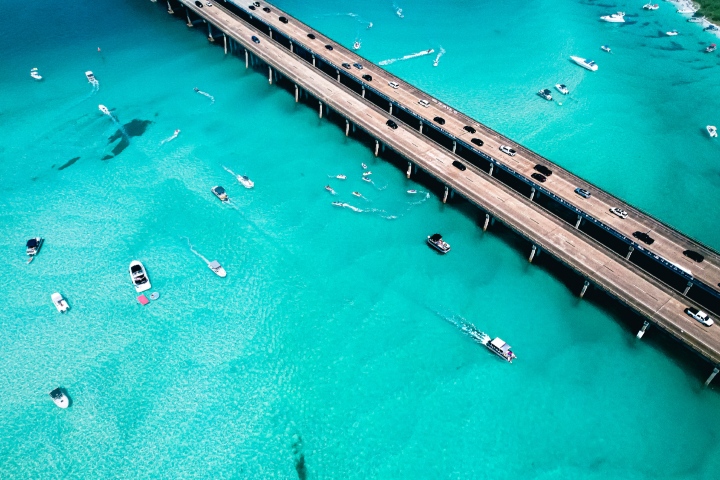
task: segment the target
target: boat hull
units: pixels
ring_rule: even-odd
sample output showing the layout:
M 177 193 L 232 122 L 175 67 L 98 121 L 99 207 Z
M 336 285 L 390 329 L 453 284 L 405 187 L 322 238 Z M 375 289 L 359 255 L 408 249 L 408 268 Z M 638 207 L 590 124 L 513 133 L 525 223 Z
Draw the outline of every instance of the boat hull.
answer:
M 151 283 L 147 274 L 146 270 L 141 262 L 137 261 L 133 261 L 130 265 L 129 270 L 132 282 L 135 289 L 137 293 L 141 293 L 151 289 L 152 288 Z M 139 267 L 140 271 L 141 271 L 145 281 L 141 283 L 136 282 L 136 279 L 133 275 L 133 267 Z

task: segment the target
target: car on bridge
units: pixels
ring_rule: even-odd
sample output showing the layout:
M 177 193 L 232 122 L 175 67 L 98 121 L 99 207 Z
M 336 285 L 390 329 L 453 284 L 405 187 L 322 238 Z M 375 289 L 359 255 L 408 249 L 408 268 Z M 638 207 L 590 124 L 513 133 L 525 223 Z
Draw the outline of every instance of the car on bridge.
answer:
M 651 245 L 655 241 L 649 234 L 644 232 L 637 231 L 632 234 L 632 235 L 639 240 L 649 245 Z
M 478 146 L 483 146 L 484 144 L 484 143 L 481 139 L 477 138 L 472 138 L 470 142 Z
M 353 66 L 359 70 L 362 70 L 363 68 L 362 64 L 358 63 L 354 63 Z
M 573 191 L 577 194 L 584 198 L 589 198 L 591 197 L 591 193 L 588 191 L 582 188 L 577 188 Z
M 202 8 L 203 6 L 202 2 L 201 2 L 197 0 L 193 3 L 199 8 Z
M 534 179 L 540 182 L 540 183 L 544 183 L 546 181 L 546 177 L 543 175 L 539 173 L 534 173 L 530 176 Z
M 386 125 L 394 130 L 398 128 L 398 127 L 397 123 L 390 119 L 388 121 L 387 119 Z
M 281 22 L 286 24 L 288 23 L 288 19 L 286 17 L 282 16 L 281 16 L 277 19 Z
M 361 78 L 369 82 L 370 81 L 372 81 L 372 76 L 368 74 L 366 74 L 361 77 Z
M 476 129 L 471 126 L 466 126 L 462 128 L 464 129 L 464 130 L 472 134 L 476 133 Z
M 537 164 L 534 168 L 536 171 L 547 177 L 551 176 L 552 174 L 552 170 L 551 170 L 547 167 L 541 164 Z
M 348 63 L 342 63 L 342 67 L 344 67 L 344 68 L 349 70 L 351 69 L 351 65 Z
M 698 252 L 691 250 L 685 250 L 684 252 L 683 250 L 683 255 L 698 263 L 702 262 L 704 260 L 704 256 Z
M 612 207 L 608 210 L 615 215 L 623 219 L 627 219 L 628 213 L 618 207 Z
M 510 156 L 515 156 L 517 152 L 513 149 L 510 147 L 505 145 L 501 145 L 499 148 L 502 152 Z
M 460 162 L 456 160 L 454 161 L 453 161 L 452 165 L 461 171 L 465 171 L 466 170 L 466 166 Z
M 332 50 L 331 51 L 333 50 L 333 46 L 328 44 L 324 46 L 326 47 L 325 48 L 328 50 Z
M 436 116 L 433 120 L 440 125 L 444 125 L 445 124 L 445 120 L 442 117 Z
M 397 82 L 391 81 L 387 83 L 389 84 L 388 85 L 394 89 L 398 89 L 399 88 L 399 84 Z
M 704 325 L 709 327 L 713 325 L 714 321 L 711 319 L 707 313 L 701 310 L 692 307 L 688 307 L 683 311 L 692 318 L 696 320 Z
M 259 41 L 258 37 L 253 35 L 251 38 L 252 41 L 257 44 L 260 44 L 260 39 Z

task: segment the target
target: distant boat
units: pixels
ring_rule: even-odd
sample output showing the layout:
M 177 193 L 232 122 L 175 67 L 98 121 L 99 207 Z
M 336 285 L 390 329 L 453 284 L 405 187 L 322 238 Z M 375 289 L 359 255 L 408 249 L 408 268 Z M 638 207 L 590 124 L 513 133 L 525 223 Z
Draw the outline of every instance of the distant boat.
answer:
M 341 174 L 340 175 L 336 175 L 336 178 L 340 180 L 345 180 L 346 178 L 346 176 Z
M 442 254 L 445 254 L 450 251 L 451 248 L 449 244 L 443 240 L 441 234 L 436 233 L 427 237 L 427 242 L 429 246 L 430 246 Z
M 556 84 L 555 87 L 561 94 L 566 95 L 570 93 L 568 88 L 563 84 Z
M 718 137 L 717 129 L 715 126 L 709 125 L 706 128 L 708 132 L 709 136 L 713 138 Z
M 510 363 L 517 358 L 515 354 L 511 351 L 511 346 L 498 337 L 489 342 L 485 343 L 486 347 L 494 353 Z
M 609 47 L 610 46 L 604 45 L 600 47 L 602 50 L 606 52 L 611 53 L 611 48 Z
M 213 186 L 211 190 L 215 196 L 223 202 L 229 202 L 229 198 L 224 188 L 220 186 Z
M 363 181 L 370 183 L 372 182 L 371 178 L 364 176 L 362 178 Z
M 552 95 L 550 90 L 548 89 L 542 89 L 537 92 L 537 95 L 543 98 L 548 101 L 552 101 Z
M 654 4 L 648 3 L 643 6 L 643 9 L 648 10 L 655 10 L 659 9 L 659 5 L 658 4 Z
M 418 191 L 413 189 L 411 190 L 407 190 L 407 193 L 410 194 L 416 194 L 417 192 Z
M 368 172 L 364 172 L 363 175 L 364 176 L 366 177 L 373 174 L 372 173 L 371 171 L 366 171 Z
M 61 294 L 56 292 L 51 295 L 51 298 L 55 306 L 60 313 L 64 313 L 68 310 L 69 306 L 66 300 L 62 296 Z
M 684 7 L 682 8 L 677 10 L 678 13 L 685 14 L 693 13 L 694 14 L 697 10 L 693 8 L 689 7 Z
M 52 390 L 49 394 L 56 406 L 60 408 L 64 409 L 68 408 L 69 404 L 69 399 L 60 388 L 55 388 L 57 389 Z
M 678 35 L 678 31 L 676 30 L 673 30 L 666 32 L 666 35 L 671 36 L 676 36 Z
M 244 175 L 237 175 L 237 179 L 245 188 L 250 189 L 254 187 L 254 182 L 248 177 Z
M 333 188 L 329 185 L 327 185 L 326 187 L 325 185 L 325 190 L 331 193 L 331 194 L 335 194 L 335 192 Z
M 705 51 L 706 53 L 710 53 L 715 51 L 717 47 L 715 43 L 711 44 L 707 47 L 706 47 Z
M 709 25 L 702 30 L 706 31 L 718 31 L 718 26 L 713 24 L 711 24 Z
M 86 71 L 85 73 L 86 77 L 90 83 L 97 83 L 97 81 L 92 71 Z
M 44 239 L 40 237 L 30 238 L 26 243 L 26 252 L 29 257 L 28 263 L 30 263 L 39 252 L 43 244 Z
M 34 79 L 38 80 L 42 80 L 43 77 L 40 75 L 37 68 L 32 68 L 30 72 L 30 76 Z
M 361 163 L 362 168 L 365 170 L 367 170 L 368 167 L 367 166 L 365 163 Z
M 618 12 L 613 14 L 599 17 L 603 20 L 607 22 L 614 23 L 625 23 L 625 18 L 624 20 L 625 13 L 623 12 Z
M 694 16 L 690 18 L 686 21 L 693 23 L 702 23 L 705 19 L 705 17 L 696 17 Z
M 597 65 L 594 61 L 582 58 L 581 57 L 571 56 L 570 58 L 577 64 L 587 69 L 592 71 L 596 71 L 598 70 L 598 66 Z
M 209 263 L 208 262 L 208 267 L 217 275 L 221 277 L 226 277 L 226 272 L 222 266 L 217 261 L 213 261 Z
M 336 201 L 332 202 L 333 207 L 334 206 L 337 206 L 342 207 L 343 205 L 343 203 L 338 201 Z
M 362 197 L 362 194 L 360 192 L 354 191 L 353 190 L 352 195 L 353 195 L 357 197 Z
M 107 115 L 110 115 L 110 112 L 107 107 L 101 104 L 99 106 L 98 104 L 98 108 L 103 114 Z
M 145 269 L 142 263 L 134 259 L 130 264 L 129 268 L 129 272 L 131 277 L 132 282 L 136 290 L 136 292 L 140 293 L 148 290 L 152 287 L 148 277 Z
M 355 41 L 353 45 L 353 49 L 355 50 L 359 50 L 361 48 L 361 44 L 360 41 Z

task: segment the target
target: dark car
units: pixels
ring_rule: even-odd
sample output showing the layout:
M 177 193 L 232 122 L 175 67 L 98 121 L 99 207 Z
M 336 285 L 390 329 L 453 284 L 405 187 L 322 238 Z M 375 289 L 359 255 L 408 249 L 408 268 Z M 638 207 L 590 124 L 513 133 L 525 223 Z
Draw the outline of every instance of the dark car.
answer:
M 584 198 L 590 198 L 591 194 L 590 192 L 582 188 L 577 188 L 573 191 L 577 194 Z
M 270 13 L 271 12 L 270 8 L 266 7 L 265 6 L 262 10 L 267 13 Z
M 453 161 L 452 165 L 461 171 L 465 171 L 466 170 L 466 166 L 460 162 L 456 160 L 454 161 Z
M 333 46 L 328 44 L 324 46 L 326 47 L 325 48 L 328 50 L 333 50 Z
M 441 125 L 443 125 L 445 124 L 445 120 L 441 117 L 434 117 L 433 121 L 434 120 L 437 123 Z
M 361 70 L 363 69 L 363 66 L 362 65 L 358 63 L 354 63 L 353 66 L 358 69 Z
M 398 126 L 393 120 L 389 119 L 388 121 L 387 119 L 386 125 L 393 129 L 397 129 L 398 127 Z
M 260 41 L 257 36 L 252 36 L 251 38 L 254 43 L 259 44 L 260 42 Z
M 646 233 L 644 232 L 637 231 L 632 234 L 632 235 L 639 240 L 647 244 L 647 245 L 651 245 L 655 240 Z
M 539 173 L 534 173 L 530 176 L 534 179 L 541 183 L 543 183 L 546 181 L 546 177 L 543 175 Z
M 252 5 L 256 7 L 260 7 L 260 3 L 258 2 L 253 2 L 253 4 Z
M 342 67 L 344 67 L 344 68 L 349 70 L 350 68 L 351 70 L 351 65 L 348 63 L 342 63 Z
M 695 251 L 691 250 L 684 250 L 683 255 L 698 263 L 702 262 L 704 260 L 704 256 L 701 254 Z
M 465 125 L 464 130 L 470 133 L 476 133 L 476 129 L 470 126 L 466 126 Z
M 202 8 L 203 6 L 202 2 L 196 0 L 195 2 L 194 2 L 197 7 Z
M 552 175 L 552 171 L 544 165 L 538 164 L 533 168 L 538 172 L 539 172 L 545 176 L 548 177 Z
M 316 37 L 313 33 L 309 33 L 308 32 L 307 37 L 314 40 Z
M 278 18 L 280 22 L 287 24 L 288 23 L 288 19 L 286 17 L 282 16 L 281 16 Z
M 251 5 L 247 7 L 251 10 L 255 10 L 257 8 L 253 5 Z
M 370 81 L 372 81 L 372 76 L 368 74 L 366 74 L 362 76 L 362 80 L 363 79 L 369 82 Z
M 484 144 L 484 143 L 481 139 L 477 138 L 472 138 L 470 142 L 478 146 L 483 146 Z

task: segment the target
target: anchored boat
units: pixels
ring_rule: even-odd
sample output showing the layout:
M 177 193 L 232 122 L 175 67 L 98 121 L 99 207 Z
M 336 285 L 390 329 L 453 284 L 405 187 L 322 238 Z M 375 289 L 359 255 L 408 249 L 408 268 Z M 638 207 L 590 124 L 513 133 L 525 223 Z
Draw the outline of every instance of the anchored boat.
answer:
M 714 138 L 718 136 L 717 129 L 717 127 L 710 125 L 709 124 L 706 128 L 710 137 Z
M 67 302 L 60 293 L 56 292 L 51 295 L 51 299 L 57 310 L 61 313 L 65 312 L 70 308 Z
M 36 237 L 28 240 L 26 244 L 26 252 L 29 257 L 28 263 L 32 262 L 34 258 L 39 252 L 42 246 L 44 239 L 40 237 Z
M 625 13 L 623 12 L 618 12 L 613 14 L 599 17 L 603 20 L 607 22 L 614 23 L 625 23 L 625 18 L 624 20 Z
M 64 409 L 68 408 L 69 404 L 69 399 L 60 388 L 55 388 L 57 389 L 52 390 L 49 394 L 56 406 L 60 408 Z
M 38 80 L 42 80 L 43 77 L 40 75 L 37 68 L 32 68 L 30 72 L 30 75 L 33 79 Z
M 575 56 L 574 56 L 569 57 L 577 64 L 584 68 L 585 68 L 592 71 L 596 71 L 598 70 L 598 66 L 597 65 L 594 61 Z
M 152 287 L 148 277 L 145 269 L 142 263 L 136 260 L 134 260 L 130 263 L 129 270 L 132 282 L 136 290 L 136 292 L 140 293 L 148 290 Z
M 569 90 L 566 85 L 562 84 L 556 84 L 555 87 L 561 94 L 566 95 L 570 93 Z
M 433 248 L 442 254 L 449 252 L 451 248 L 449 244 L 443 240 L 441 235 L 438 233 L 436 233 L 427 237 L 427 243 Z

